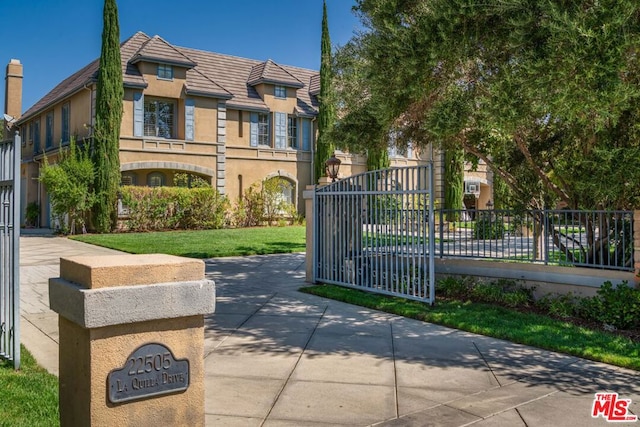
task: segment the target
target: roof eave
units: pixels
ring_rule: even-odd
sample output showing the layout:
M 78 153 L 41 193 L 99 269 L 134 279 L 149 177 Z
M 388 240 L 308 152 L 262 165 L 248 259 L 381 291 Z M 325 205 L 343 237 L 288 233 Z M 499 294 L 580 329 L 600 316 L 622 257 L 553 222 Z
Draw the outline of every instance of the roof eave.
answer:
M 233 95 L 229 94 L 218 93 L 212 92 L 201 91 L 190 89 L 185 89 L 185 93 L 189 95 L 205 97 L 228 100 L 233 98 Z
M 253 86 L 264 83 L 267 84 L 271 84 L 278 85 L 299 89 L 304 87 L 304 84 L 300 83 L 291 82 L 287 82 L 270 79 L 266 79 L 261 77 L 261 78 L 246 82 L 250 85 Z
M 182 67 L 189 69 L 196 67 L 197 65 L 196 63 L 189 61 L 181 61 L 144 55 L 136 55 L 129 60 L 129 63 L 133 64 L 137 64 L 139 62 L 145 62 L 158 63 L 177 66 Z
M 239 103 L 227 102 L 227 108 L 232 108 L 244 111 L 257 112 L 266 113 L 270 112 L 269 108 L 265 106 L 265 107 L 248 106 L 241 103 Z
M 140 89 L 138 88 L 144 89 L 148 87 L 148 83 L 146 82 L 141 83 L 133 82 L 124 82 L 123 85 L 126 88 Z
M 33 112 L 26 115 L 21 116 L 15 123 L 16 126 L 21 126 L 25 122 L 47 110 L 54 105 L 58 104 L 80 92 L 83 90 L 88 89 L 88 85 L 98 82 L 95 78 L 91 78 L 86 81 L 62 97 L 57 97 Z

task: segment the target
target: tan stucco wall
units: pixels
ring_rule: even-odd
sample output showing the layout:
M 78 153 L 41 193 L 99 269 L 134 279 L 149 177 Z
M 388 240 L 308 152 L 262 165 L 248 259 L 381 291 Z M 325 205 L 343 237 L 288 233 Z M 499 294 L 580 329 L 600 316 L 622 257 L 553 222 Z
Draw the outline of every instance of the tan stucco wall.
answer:
M 195 101 L 195 141 L 204 141 L 217 142 L 217 119 L 218 111 L 217 106 L 219 101 L 217 99 L 205 98 L 193 98 Z M 231 125 L 231 124 L 227 115 L 227 126 Z M 182 120 L 183 125 L 184 127 L 184 120 Z
M 232 200 L 237 200 L 240 193 L 240 181 L 242 181 L 242 192 L 247 191 L 253 184 L 260 183 L 267 178 L 280 176 L 296 184 L 297 204 L 300 211 L 304 212 L 304 205 L 302 201 L 302 192 L 304 188 L 311 181 L 311 153 L 293 150 L 251 149 L 236 149 L 227 150 L 226 188 L 228 197 Z
M 60 342 L 60 391 L 61 425 L 66 426 L 93 425 L 107 425 L 97 421 L 112 420 L 112 425 L 133 426 L 171 425 L 176 420 L 190 420 L 190 425 L 204 425 L 204 384 L 201 377 L 198 381 L 193 373 L 204 373 L 203 354 L 204 321 L 202 316 L 193 316 L 176 320 L 162 320 L 94 329 L 84 329 L 62 317 L 59 318 Z M 106 379 L 110 371 L 125 366 L 129 354 L 142 344 L 159 342 L 171 349 L 176 359 L 189 359 L 192 380 L 188 388 L 183 392 L 116 405 L 109 402 L 107 398 Z M 83 372 L 87 375 L 64 375 L 70 372 Z
M 249 147 L 250 136 L 250 112 L 246 111 L 241 111 L 234 109 L 227 109 L 226 144 L 228 147 L 237 146 L 242 146 Z M 242 127 L 242 136 L 240 136 L 240 127 Z M 239 123 L 240 116 L 242 116 L 242 123 Z
M 265 103 L 272 112 L 283 112 L 289 114 L 293 114 L 297 103 L 295 89 L 287 87 L 287 99 L 280 98 L 276 98 L 274 94 L 275 89 L 275 85 L 269 84 L 260 84 L 258 92 L 260 93 Z
M 161 79 L 157 77 L 157 64 L 142 62 L 138 63 L 138 68 L 143 76 L 148 85 L 145 91 L 145 95 L 150 95 L 158 97 L 171 98 L 180 98 L 183 93 L 183 89 L 186 79 L 186 69 L 174 66 L 173 69 L 173 79 L 171 80 Z

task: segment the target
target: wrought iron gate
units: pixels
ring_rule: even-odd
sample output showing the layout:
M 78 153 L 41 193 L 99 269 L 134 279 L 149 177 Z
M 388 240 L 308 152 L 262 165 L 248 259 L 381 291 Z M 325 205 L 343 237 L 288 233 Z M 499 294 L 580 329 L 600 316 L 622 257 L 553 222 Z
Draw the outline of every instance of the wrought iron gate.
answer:
M 316 189 L 314 197 L 314 235 L 313 272 L 314 282 L 334 284 L 379 293 L 405 297 L 434 304 L 434 257 L 435 247 L 433 190 L 433 169 L 431 165 L 373 171 L 351 177 Z
M 20 158 L 21 142 L 20 137 L 17 133 L 13 140 L 0 142 L 0 356 L 13 361 L 16 370 L 20 367 L 19 313 L 19 248 L 20 226 Z

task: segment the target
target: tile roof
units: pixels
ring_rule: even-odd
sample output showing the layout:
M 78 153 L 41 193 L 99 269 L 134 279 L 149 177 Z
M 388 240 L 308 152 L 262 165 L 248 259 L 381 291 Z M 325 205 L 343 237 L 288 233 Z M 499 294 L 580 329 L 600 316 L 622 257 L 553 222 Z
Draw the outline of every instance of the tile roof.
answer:
M 24 121 L 32 116 L 36 115 L 58 102 L 68 97 L 91 84 L 97 82 L 99 65 L 99 59 L 96 59 L 86 66 L 61 82 L 42 98 L 27 110 L 21 117 L 19 123 Z M 121 44 L 121 59 L 123 71 L 123 81 L 125 86 L 142 87 L 146 87 L 147 85 L 139 71 L 135 65 L 129 64 L 128 59 L 150 38 L 142 32 L 138 32 Z
M 165 63 L 188 68 L 194 68 L 197 64 L 173 46 L 160 37 L 156 35 L 150 39 L 133 55 L 129 61 L 130 63 L 135 64 L 141 61 Z
M 297 113 L 309 116 L 316 115 L 318 110 L 319 75 L 318 71 L 277 64 L 271 60 L 262 61 L 171 45 L 159 36 L 150 37 L 142 32 L 138 32 L 121 44 L 121 57 L 123 69 L 123 79 L 125 87 L 147 87 L 146 82 L 135 64 L 140 61 L 168 63 L 188 68 L 185 89 L 187 94 L 202 96 L 209 96 L 227 100 L 227 107 L 261 111 L 269 111 L 252 84 L 264 82 L 297 88 Z M 99 60 L 96 59 L 85 67 L 64 80 L 24 113 L 18 123 L 25 121 L 97 80 Z
M 262 83 L 269 83 L 298 88 L 304 87 L 303 83 L 282 67 L 277 64 L 270 59 L 253 67 L 249 76 L 247 83 L 251 85 L 256 85 Z
M 320 92 L 320 76 L 319 74 L 315 74 L 311 76 L 309 84 L 309 93 L 315 96 L 317 96 Z

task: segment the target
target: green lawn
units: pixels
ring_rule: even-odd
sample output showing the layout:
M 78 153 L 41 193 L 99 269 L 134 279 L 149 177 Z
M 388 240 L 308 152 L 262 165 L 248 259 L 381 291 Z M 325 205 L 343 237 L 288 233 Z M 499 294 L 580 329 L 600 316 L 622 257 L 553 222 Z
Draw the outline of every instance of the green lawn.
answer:
M 21 346 L 21 368 L 18 372 L 13 369 L 12 363 L 0 359 L 0 426 L 25 427 L 41 427 L 59 426 L 58 394 L 58 378 L 38 366 L 34 358 L 25 348 Z
M 305 226 L 287 226 L 285 227 L 269 227 L 234 229 L 137 233 L 93 234 L 71 236 L 76 240 L 136 254 L 155 253 L 161 253 L 194 258 L 204 258 L 299 252 L 305 251 Z
M 636 370 L 640 370 L 640 344 L 629 339 L 600 331 L 595 331 L 537 314 L 524 313 L 492 305 L 467 302 L 438 300 L 434 306 L 400 298 L 384 296 L 331 285 L 320 285 L 301 288 L 304 292 L 378 310 L 471 332 L 572 355 Z

